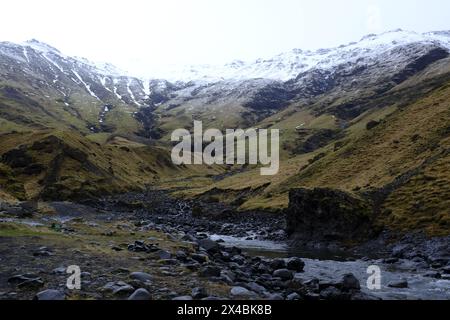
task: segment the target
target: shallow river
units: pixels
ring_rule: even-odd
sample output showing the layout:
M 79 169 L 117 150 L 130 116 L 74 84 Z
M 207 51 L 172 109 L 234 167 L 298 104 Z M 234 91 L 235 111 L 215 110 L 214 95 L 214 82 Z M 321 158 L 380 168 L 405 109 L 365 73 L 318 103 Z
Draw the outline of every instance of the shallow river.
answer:
M 250 255 L 272 258 L 279 257 L 283 258 L 290 257 L 301 257 L 305 263 L 305 272 L 296 275 L 296 277 L 307 280 L 315 278 L 332 282 L 337 282 L 341 280 L 344 274 L 352 273 L 360 280 L 362 291 L 379 297 L 385 299 L 416 299 L 450 300 L 450 281 L 430 278 L 423 276 L 430 270 L 424 270 L 410 271 L 414 268 L 408 268 L 408 261 L 398 265 L 391 265 L 385 264 L 378 260 L 362 261 L 364 260 L 354 259 L 340 252 L 304 250 L 290 247 L 285 243 L 271 242 L 273 241 L 249 240 L 229 236 L 211 235 L 212 240 L 223 240 L 225 246 L 237 246 Z M 369 290 L 366 285 L 370 274 L 367 273 L 368 267 L 374 265 L 378 266 L 381 270 L 381 290 Z M 388 288 L 389 283 L 400 281 L 404 279 L 408 280 L 409 288 L 405 289 Z

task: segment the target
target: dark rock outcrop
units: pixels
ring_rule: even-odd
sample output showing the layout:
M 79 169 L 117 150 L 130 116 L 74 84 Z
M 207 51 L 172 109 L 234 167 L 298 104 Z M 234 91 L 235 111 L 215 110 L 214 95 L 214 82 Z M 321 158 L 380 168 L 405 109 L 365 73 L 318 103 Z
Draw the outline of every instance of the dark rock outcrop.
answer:
M 337 190 L 327 189 L 294 189 L 290 191 L 289 200 L 289 207 L 287 210 L 287 232 L 293 238 L 298 240 L 317 241 L 333 241 L 342 242 L 363 240 L 370 236 L 372 232 L 371 224 L 372 208 L 369 202 L 345 192 Z

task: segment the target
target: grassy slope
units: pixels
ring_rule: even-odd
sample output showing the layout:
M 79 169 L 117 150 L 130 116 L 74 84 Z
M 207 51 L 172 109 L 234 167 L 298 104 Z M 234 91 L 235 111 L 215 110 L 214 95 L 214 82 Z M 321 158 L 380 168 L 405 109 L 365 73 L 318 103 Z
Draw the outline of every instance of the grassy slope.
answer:
M 392 192 L 387 194 L 387 199 L 381 210 L 380 223 L 399 230 L 424 229 L 431 234 L 448 234 L 450 229 L 448 208 L 450 199 L 449 178 L 449 154 L 446 150 L 450 147 L 450 109 L 448 103 L 450 99 L 450 83 L 445 83 L 441 88 L 406 106 L 394 104 L 366 112 L 352 122 L 346 130 L 346 137 L 341 139 L 342 147 L 335 149 L 336 140 L 324 147 L 311 153 L 290 157 L 284 153 L 280 173 L 273 177 L 261 177 L 257 168 L 224 179 L 209 186 L 195 188 L 184 194 L 201 194 L 212 188 L 224 189 L 224 199 L 227 190 L 241 190 L 248 187 L 255 188 L 270 183 L 263 191 L 259 191 L 248 197 L 240 209 L 276 209 L 287 206 L 287 192 L 294 187 L 329 187 L 353 192 L 378 190 L 391 183 L 398 177 L 411 172 L 411 176 L 406 182 L 395 185 Z M 333 128 L 334 124 L 312 116 L 306 111 L 301 111 L 286 117 L 278 116 L 279 122 L 273 126 L 282 128 L 284 142 L 291 143 L 295 137 L 292 127 L 305 123 L 304 128 Z M 366 130 L 366 124 L 371 120 L 382 121 L 379 125 L 371 130 Z M 307 162 L 320 153 L 325 156 L 311 164 Z M 229 191 L 230 197 L 235 193 Z

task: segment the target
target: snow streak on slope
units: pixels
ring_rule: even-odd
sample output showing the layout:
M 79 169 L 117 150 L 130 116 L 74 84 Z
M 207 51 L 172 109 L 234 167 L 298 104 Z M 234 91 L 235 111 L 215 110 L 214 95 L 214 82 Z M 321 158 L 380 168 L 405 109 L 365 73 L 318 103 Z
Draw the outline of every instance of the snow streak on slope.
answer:
M 74 70 L 71 71 L 75 74 L 75 75 L 85 87 L 91 96 L 97 99 L 98 100 L 100 100 L 97 95 L 93 92 L 88 84 L 84 82 L 81 76 Z

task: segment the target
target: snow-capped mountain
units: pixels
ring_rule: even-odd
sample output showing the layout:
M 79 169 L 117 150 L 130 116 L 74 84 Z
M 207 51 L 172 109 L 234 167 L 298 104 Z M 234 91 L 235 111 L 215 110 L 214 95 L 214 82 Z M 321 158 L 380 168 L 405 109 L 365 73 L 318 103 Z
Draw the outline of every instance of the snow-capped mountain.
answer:
M 378 35 L 368 35 L 359 41 L 335 48 L 312 51 L 294 50 L 280 54 L 270 59 L 262 59 L 252 62 L 237 61 L 221 66 L 194 66 L 172 70 L 159 74 L 151 74 L 145 79 L 131 75 L 107 63 L 95 63 L 83 58 L 67 56 L 51 46 L 34 40 L 19 44 L 0 42 L 0 83 L 19 88 L 26 97 L 34 97 L 44 104 L 57 104 L 64 108 L 70 108 L 69 112 L 79 118 L 88 119 L 87 128 L 92 131 L 102 130 L 113 109 L 133 118 L 146 127 L 151 126 L 154 120 L 152 112 L 158 107 L 160 113 L 169 112 L 182 115 L 187 119 L 204 114 L 210 119 L 217 119 L 217 113 L 234 117 L 234 125 L 244 117 L 248 126 L 290 104 L 312 104 L 323 94 L 327 93 L 327 99 L 319 111 L 327 110 L 342 118 L 352 118 L 364 110 L 359 104 L 338 104 L 333 100 L 344 101 L 356 92 L 362 98 L 374 93 L 382 93 L 405 81 L 434 63 L 449 56 L 450 31 L 431 32 L 422 34 L 400 30 L 396 30 Z
M 340 64 L 378 56 L 389 50 L 415 43 L 440 45 L 450 49 L 450 31 L 430 32 L 422 34 L 399 29 L 378 35 L 367 35 L 359 41 L 331 49 L 320 49 L 316 51 L 305 51 L 298 49 L 283 53 L 269 59 L 259 59 L 255 61 L 247 62 L 238 60 L 221 66 L 207 65 L 195 65 L 182 68 L 175 68 L 153 75 L 171 81 L 182 81 L 187 82 L 192 81 L 215 82 L 226 80 L 244 80 L 260 78 L 282 81 L 286 81 L 294 78 L 299 74 L 315 68 L 328 69 Z

